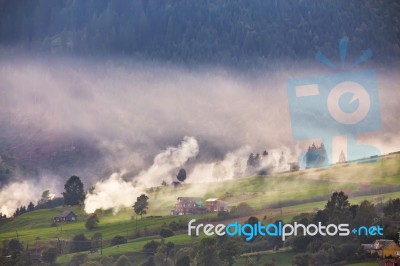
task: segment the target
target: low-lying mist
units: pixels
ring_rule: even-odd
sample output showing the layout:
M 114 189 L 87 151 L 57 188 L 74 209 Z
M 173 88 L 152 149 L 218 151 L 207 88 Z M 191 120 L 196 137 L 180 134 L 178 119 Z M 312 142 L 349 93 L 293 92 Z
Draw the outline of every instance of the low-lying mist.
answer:
M 260 154 L 265 150 L 274 151 L 274 162 L 265 160 L 265 164 L 277 164 L 282 151 L 287 162 L 295 160 L 301 150 L 305 149 L 310 142 L 298 143 L 292 137 L 286 90 L 286 83 L 289 78 L 318 75 L 330 71 L 314 67 L 296 69 L 282 65 L 278 68 L 244 72 L 216 67 L 195 67 L 190 69 L 166 64 L 87 59 L 55 58 L 39 59 L 25 58 L 4 58 L 0 63 L 0 127 L 2 131 L 0 146 L 0 164 L 10 161 L 17 165 L 29 161 L 33 170 L 26 173 L 16 166 L 10 181 L 0 180 L 0 212 L 11 215 L 18 206 L 37 201 L 43 191 L 48 189 L 59 195 L 67 178 L 72 175 L 80 176 L 86 187 L 95 186 L 85 201 L 85 211 L 92 212 L 98 208 L 118 208 L 132 205 L 136 198 L 147 187 L 160 185 L 163 180 L 171 183 L 180 167 L 185 167 L 188 171 L 187 183 L 211 182 L 216 174 L 224 179 L 245 175 L 246 160 L 251 152 Z M 397 114 L 400 110 L 397 101 L 400 95 L 397 89 L 400 79 L 396 70 L 380 67 L 377 71 L 384 131 L 363 136 L 363 140 L 376 146 L 384 153 L 399 150 L 400 138 L 398 132 L 400 125 Z

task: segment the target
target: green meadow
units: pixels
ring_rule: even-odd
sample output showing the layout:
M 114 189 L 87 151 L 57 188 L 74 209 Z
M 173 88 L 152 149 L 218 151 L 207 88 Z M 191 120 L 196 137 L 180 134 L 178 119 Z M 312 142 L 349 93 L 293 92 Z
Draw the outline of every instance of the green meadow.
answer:
M 59 207 L 51 209 L 37 210 L 0 223 L 0 243 L 7 239 L 18 238 L 29 248 L 34 248 L 36 243 L 48 243 L 52 241 L 70 241 L 74 235 L 83 233 L 89 240 L 97 231 L 102 233 L 104 243 L 103 254 L 99 252 L 88 254 L 88 259 L 97 259 L 103 256 L 115 256 L 126 253 L 139 261 L 144 261 L 147 255 L 142 252 L 143 245 L 151 240 L 162 240 L 157 230 L 173 221 L 180 221 L 185 223 L 192 219 L 202 220 L 215 218 L 218 214 L 212 213 L 195 215 L 175 216 L 170 216 L 170 210 L 174 207 L 177 197 L 184 196 L 215 197 L 225 200 L 232 206 L 246 201 L 254 210 L 254 215 L 260 218 L 267 214 L 268 221 L 274 221 L 278 219 L 289 221 L 296 215 L 303 212 L 312 212 L 323 208 L 332 192 L 342 190 L 349 195 L 350 203 L 359 203 L 363 200 L 368 200 L 376 204 L 392 198 L 400 198 L 400 157 L 391 157 L 383 157 L 381 161 L 376 163 L 340 165 L 325 169 L 311 169 L 294 172 L 281 173 L 268 176 L 247 177 L 226 181 L 216 181 L 211 184 L 186 184 L 177 189 L 162 186 L 150 189 L 147 194 L 150 198 L 149 213 L 141 219 L 136 219 L 132 209 L 123 209 L 115 215 L 110 211 L 100 211 L 98 215 L 100 222 L 98 228 L 91 230 L 85 229 L 85 222 L 88 216 L 80 207 Z M 294 255 L 289 249 L 278 252 L 267 251 L 254 254 L 243 254 L 235 265 L 256 260 L 260 262 L 275 261 L 279 265 L 289 265 Z M 166 242 L 171 241 L 177 246 L 195 244 L 202 236 L 195 238 L 187 235 L 186 231 L 177 231 L 174 236 L 165 239 Z M 57 226 L 51 226 L 52 218 L 60 214 L 64 210 L 72 210 L 78 215 L 78 221 Z M 107 244 L 115 235 L 122 235 L 129 239 L 127 244 L 111 247 Z M 59 256 L 56 262 L 60 265 L 67 264 L 75 254 L 65 254 Z M 145 237 L 133 237 L 137 231 L 142 232 L 147 230 L 155 234 Z M 248 219 L 243 217 L 238 220 Z

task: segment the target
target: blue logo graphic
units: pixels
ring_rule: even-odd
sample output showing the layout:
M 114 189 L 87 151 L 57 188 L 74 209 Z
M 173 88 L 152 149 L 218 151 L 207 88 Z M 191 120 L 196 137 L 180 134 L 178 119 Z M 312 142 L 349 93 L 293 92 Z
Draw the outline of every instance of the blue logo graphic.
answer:
M 285 224 L 281 222 L 276 223 L 262 224 L 260 221 L 255 224 L 242 224 L 237 221 L 228 225 L 220 224 L 215 225 L 213 224 L 204 224 L 192 225 L 197 221 L 193 218 L 188 224 L 188 235 L 191 236 L 193 232 L 195 236 L 199 236 L 201 231 L 207 236 L 211 236 L 215 235 L 220 236 L 226 235 L 231 236 L 244 236 L 247 242 L 258 236 L 262 236 L 281 237 L 282 241 L 285 241 L 288 237 L 300 235 L 309 236 L 314 236 L 318 235 L 323 236 L 349 236 L 351 232 L 355 235 L 360 236 L 368 236 L 383 235 L 383 228 L 380 226 L 369 226 L 371 227 L 361 226 L 350 231 L 349 224 L 331 224 L 323 225 L 320 221 L 316 224 L 311 224 L 305 225 L 300 223 L 294 222 L 294 224 Z
M 340 66 L 335 64 L 319 51 L 316 55 L 316 59 L 332 69 L 341 71 L 332 74 L 310 77 L 290 79 L 287 83 L 287 90 L 293 138 L 297 140 L 309 140 L 318 139 L 325 145 L 321 146 L 327 156 L 325 164 L 319 166 L 326 166 L 332 163 L 332 139 L 336 136 L 347 136 L 347 161 L 380 155 L 380 151 L 374 147 L 358 144 L 356 140 L 359 134 L 380 131 L 382 126 L 375 70 L 371 69 L 363 70 L 343 71 L 346 67 L 345 62 L 348 43 L 347 39 L 341 39 L 339 43 L 340 57 L 341 62 Z M 372 50 L 366 50 L 350 67 L 357 66 L 372 56 Z M 304 166 L 304 160 L 299 160 L 300 166 Z M 306 157 L 304 152 L 301 158 Z M 318 147 L 314 147 L 317 151 Z
M 360 226 L 358 229 L 356 228 L 355 227 L 352 231 L 354 235 L 363 236 L 377 236 L 375 235 L 383 236 L 383 228 L 379 225 L 377 226 L 372 226 L 368 227 L 364 226 Z

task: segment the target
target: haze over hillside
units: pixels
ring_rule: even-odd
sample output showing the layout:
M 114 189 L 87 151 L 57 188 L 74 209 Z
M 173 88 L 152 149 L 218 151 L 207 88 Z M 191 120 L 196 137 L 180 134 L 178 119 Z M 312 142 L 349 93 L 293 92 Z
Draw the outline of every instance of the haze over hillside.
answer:
M 22 184 L 29 198 L 14 199 L 16 206 L 37 199 L 41 192 L 49 188 L 59 194 L 66 179 L 73 174 L 81 176 L 87 187 L 116 173 L 128 180 L 151 171 L 152 185 L 160 184 L 163 178 L 172 181 L 179 167 L 186 166 L 189 175 L 207 179 L 211 171 L 195 171 L 196 167 L 236 159 L 246 160 L 250 152 L 260 153 L 266 149 L 278 157 L 283 150 L 287 159 L 295 161 L 300 152 L 310 143 L 297 143 L 292 136 L 286 91 L 287 79 L 333 73 L 330 69 L 313 60 L 319 50 L 335 62 L 339 62 L 338 39 L 345 37 L 349 42 L 347 58 L 349 65 L 367 49 L 373 50 L 373 57 L 356 68 L 339 69 L 345 71 L 373 68 L 377 71 L 383 130 L 377 133 L 360 136 L 362 141 L 376 146 L 384 153 L 400 150 L 398 92 L 400 3 L 393 1 L 376 2 L 314 1 L 110 1 L 0 1 L 0 186 Z M 164 172 L 153 174 L 156 156 L 178 148 L 186 137 L 193 137 L 198 145 L 183 161 L 176 165 L 172 155 Z M 0 191 L 0 204 L 13 193 Z

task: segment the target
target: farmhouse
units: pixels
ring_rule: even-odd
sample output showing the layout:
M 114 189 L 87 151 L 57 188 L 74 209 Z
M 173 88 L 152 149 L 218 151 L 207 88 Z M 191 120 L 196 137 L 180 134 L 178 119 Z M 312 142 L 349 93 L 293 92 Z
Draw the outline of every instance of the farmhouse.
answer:
M 194 197 L 178 197 L 176 202 L 175 209 L 171 210 L 171 215 L 179 215 L 194 214 L 206 212 L 206 208 L 204 206 L 204 202 L 202 198 Z
M 70 222 L 77 221 L 77 216 L 74 212 L 70 211 L 64 211 L 58 216 L 53 218 L 54 222 Z
M 386 259 L 382 261 L 381 261 L 379 265 L 382 266 L 400 266 L 400 259 Z
M 228 203 L 224 201 L 220 200 L 216 198 L 210 198 L 205 201 L 205 205 L 207 209 L 209 212 L 226 211 L 228 210 Z
M 381 240 L 376 240 L 371 244 L 362 244 L 363 248 L 368 252 L 371 254 L 377 254 L 382 258 L 391 257 L 395 257 L 400 255 L 400 248 L 398 244 L 395 241 L 391 240 L 383 239 L 379 239 Z

